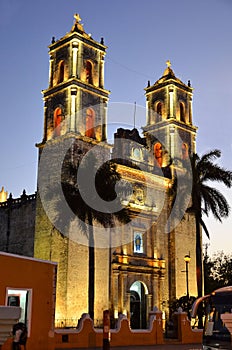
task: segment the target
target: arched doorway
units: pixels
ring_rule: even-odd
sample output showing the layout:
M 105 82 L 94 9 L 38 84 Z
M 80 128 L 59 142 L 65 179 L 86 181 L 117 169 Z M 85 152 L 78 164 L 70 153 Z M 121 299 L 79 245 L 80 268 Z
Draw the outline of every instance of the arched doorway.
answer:
M 136 281 L 131 285 L 130 290 L 130 324 L 132 329 L 143 329 L 147 328 L 147 315 L 146 294 L 149 294 L 148 293 L 146 285 L 139 281 Z

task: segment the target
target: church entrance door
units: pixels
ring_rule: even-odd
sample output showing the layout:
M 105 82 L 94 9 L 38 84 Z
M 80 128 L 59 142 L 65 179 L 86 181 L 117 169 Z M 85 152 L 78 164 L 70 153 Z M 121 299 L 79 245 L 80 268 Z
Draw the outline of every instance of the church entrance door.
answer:
M 146 292 L 145 287 L 143 283 L 139 281 L 135 281 L 130 288 L 130 320 L 131 328 L 134 329 L 145 329 L 147 325 L 146 304 Z

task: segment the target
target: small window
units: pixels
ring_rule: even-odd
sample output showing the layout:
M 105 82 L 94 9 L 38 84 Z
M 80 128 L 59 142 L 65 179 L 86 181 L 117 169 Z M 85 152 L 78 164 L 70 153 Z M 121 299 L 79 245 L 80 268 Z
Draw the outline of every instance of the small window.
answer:
M 134 234 L 134 253 L 144 253 L 143 237 L 143 233 L 138 231 L 135 231 Z
M 95 131 L 94 127 L 95 119 L 95 113 L 93 109 L 91 108 L 87 108 L 86 113 L 86 129 L 85 136 L 92 138 L 95 138 Z
M 92 73 L 92 63 L 89 61 L 87 61 L 86 64 L 86 82 L 90 84 L 93 84 Z
M 54 114 L 54 136 L 60 136 L 61 132 L 62 113 L 62 109 L 59 107 L 55 109 Z
M 58 78 L 58 83 L 60 83 L 64 81 L 64 73 L 65 65 L 63 60 L 59 62 Z
M 185 122 L 185 112 L 184 103 L 180 102 L 180 121 Z
M 138 160 L 142 159 L 141 158 L 141 150 L 138 148 L 133 148 L 132 153 L 132 155 L 133 159 Z

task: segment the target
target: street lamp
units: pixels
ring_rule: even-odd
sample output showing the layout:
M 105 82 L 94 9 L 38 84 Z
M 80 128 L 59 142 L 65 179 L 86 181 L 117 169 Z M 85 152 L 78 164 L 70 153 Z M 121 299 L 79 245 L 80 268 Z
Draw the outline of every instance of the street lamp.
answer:
M 189 264 L 191 259 L 190 257 L 190 253 L 187 255 L 185 255 L 184 260 L 186 264 L 186 271 L 185 269 L 186 275 L 186 279 L 187 295 L 187 300 L 189 300 L 189 288 L 188 273 L 188 264 Z

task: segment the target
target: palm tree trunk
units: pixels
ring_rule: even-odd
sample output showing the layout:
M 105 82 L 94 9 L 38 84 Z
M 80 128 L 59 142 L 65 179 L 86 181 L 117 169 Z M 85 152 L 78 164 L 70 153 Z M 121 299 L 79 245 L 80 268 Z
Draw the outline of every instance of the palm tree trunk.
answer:
M 202 295 L 202 248 L 200 222 L 198 215 L 197 214 L 195 218 L 196 230 L 196 263 L 197 281 L 197 287 L 198 297 L 201 297 Z
M 195 216 L 196 232 L 196 271 L 197 283 L 197 287 L 198 297 L 201 297 L 202 295 L 202 284 L 203 279 L 202 277 L 203 273 L 202 264 L 202 251 L 201 232 L 200 218 L 199 214 L 196 214 Z M 202 317 L 203 317 L 202 310 L 203 309 L 199 308 L 198 315 L 198 328 L 203 328 L 203 324 Z
M 95 287 L 95 257 L 94 244 L 93 229 L 93 225 L 91 212 L 89 212 L 88 215 L 88 223 L 89 229 L 88 227 L 89 241 L 89 270 L 88 289 L 88 312 L 92 320 L 94 321 L 94 307 Z

